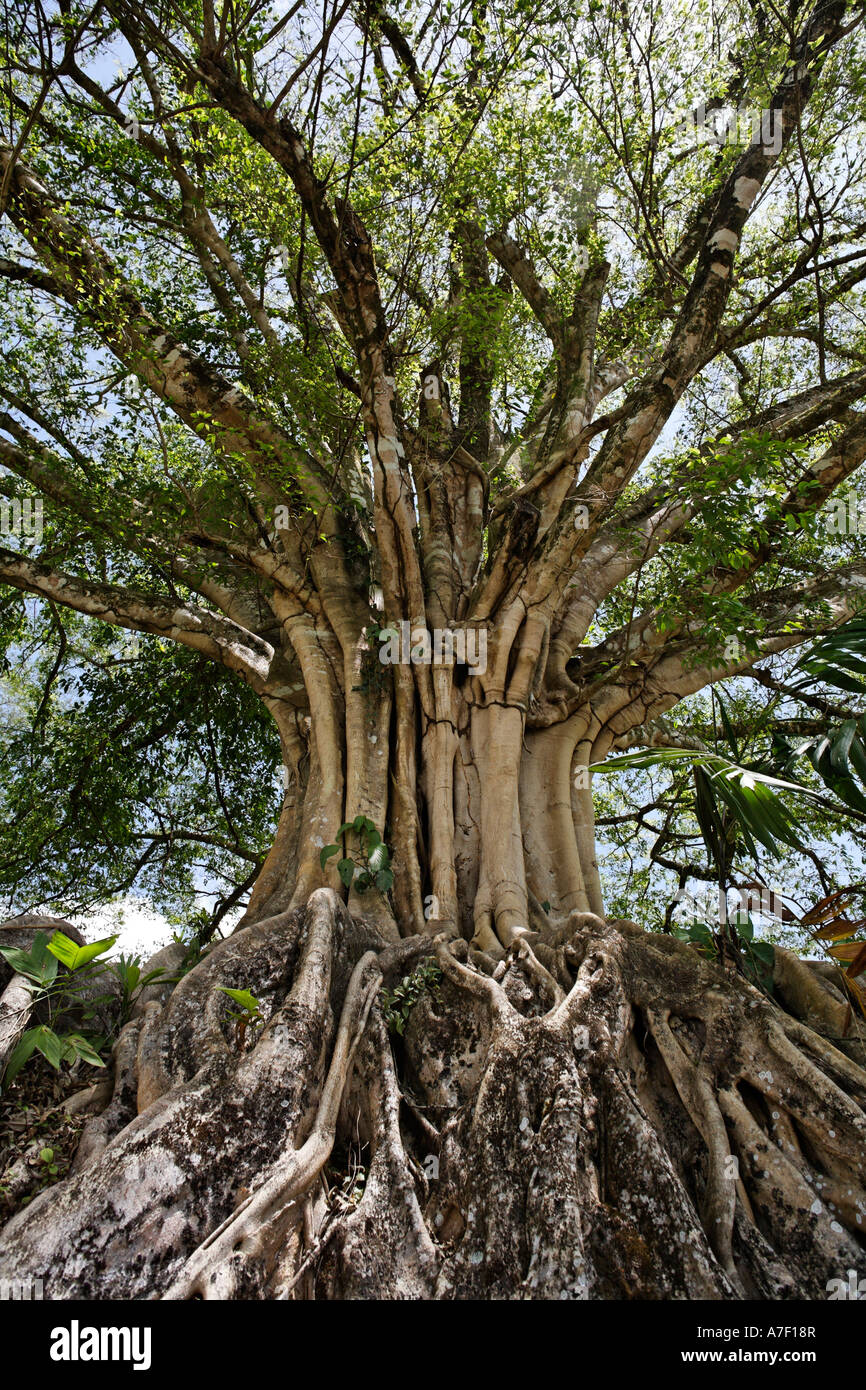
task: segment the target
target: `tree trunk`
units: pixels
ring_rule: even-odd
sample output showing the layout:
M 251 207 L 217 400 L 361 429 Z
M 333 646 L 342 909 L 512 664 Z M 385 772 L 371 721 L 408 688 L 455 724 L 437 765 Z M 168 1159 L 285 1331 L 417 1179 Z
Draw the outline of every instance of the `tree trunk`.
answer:
M 812 989 L 808 1026 L 750 985 L 677 940 L 601 916 L 586 761 L 600 743 L 587 710 L 547 730 L 526 730 L 521 710 L 503 705 L 474 706 L 433 667 L 432 699 L 453 698 L 450 719 L 416 724 L 411 692 L 363 694 L 342 729 L 334 691 L 313 685 L 326 719 L 301 732 L 284 727 L 288 789 L 275 843 L 240 929 L 210 950 L 167 996 L 144 1001 L 115 1048 L 113 1098 L 85 1131 L 73 1177 L 42 1193 L 0 1232 L 0 1276 L 42 1278 L 49 1298 L 823 1298 L 829 1280 L 864 1272 L 866 1080 L 853 1043 L 833 1043 Z M 367 815 L 390 836 L 396 879 L 392 895 L 336 891 L 333 858 L 322 870 L 319 850 L 356 814 Z M 267 1022 L 239 1042 L 220 985 L 252 991 Z M 410 1007 L 401 1033 L 388 991 L 408 975 Z

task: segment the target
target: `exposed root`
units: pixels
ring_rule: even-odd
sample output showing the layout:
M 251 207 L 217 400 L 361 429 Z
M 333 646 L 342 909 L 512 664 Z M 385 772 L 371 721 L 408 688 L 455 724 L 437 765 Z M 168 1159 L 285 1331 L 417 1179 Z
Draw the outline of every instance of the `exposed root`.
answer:
M 703 1224 L 715 1254 L 735 1288 L 742 1291 L 732 1252 L 732 1237 L 736 1206 L 736 1189 L 730 1178 L 730 1155 L 728 1138 L 720 1108 L 714 1096 L 711 1076 L 700 1066 L 695 1066 L 684 1053 L 671 1030 L 668 1013 L 658 1014 L 648 1011 L 648 1020 L 652 1034 L 684 1105 L 707 1147 L 709 1167 L 705 1196 Z
M 431 1298 L 439 1256 L 419 1205 L 417 1185 L 409 1166 L 399 1121 L 400 1093 L 389 1041 L 378 1009 L 371 1016 L 358 1064 L 363 1121 L 372 1154 L 363 1194 L 357 1208 L 338 1223 L 316 1283 L 316 1297 L 368 1298 L 372 1287 L 379 1298 Z
M 843 1034 L 849 1014 L 848 1004 L 842 993 L 791 952 L 777 946 L 774 950 L 773 980 L 776 991 L 790 1009 L 812 1029 L 837 1038 Z
M 533 948 L 525 938 L 519 938 L 512 949 L 530 981 L 536 985 L 542 999 L 548 1008 L 556 1008 L 566 999 L 565 990 L 538 958 Z
M 114 1085 L 111 1079 L 99 1081 L 75 1093 L 58 1103 L 49 1113 L 63 1112 L 70 1115 L 87 1114 L 100 1115 L 110 1103 L 114 1089 Z
M 824 1205 L 796 1167 L 759 1125 L 736 1090 L 719 1092 L 720 1104 L 731 1126 L 739 1157 L 749 1188 L 753 1207 L 760 1218 L 760 1224 L 786 1265 L 796 1277 L 804 1265 L 815 1280 L 810 1294 L 817 1297 L 822 1275 L 824 1287 L 837 1271 L 863 1264 L 863 1247 L 848 1236 L 837 1221 L 823 1219 Z
M 367 953 L 355 968 L 347 992 L 330 1066 L 312 1131 L 301 1147 L 282 1154 L 262 1184 L 199 1247 L 163 1297 L 169 1299 L 237 1297 L 250 1282 L 249 1265 L 261 1262 L 268 1276 L 291 1222 L 298 1219 L 298 1202 L 319 1174 L 331 1153 L 340 1103 L 355 1052 L 370 1006 L 382 979 L 373 953 Z
M 244 929 L 213 949 L 168 998 L 152 997 L 117 1043 L 111 1103 L 87 1125 L 72 1178 L 39 1195 L 0 1232 L 1 1277 L 43 1276 L 50 1297 L 283 1298 L 821 1298 L 830 1280 L 866 1266 L 866 1073 L 832 1041 L 677 939 L 644 934 L 635 924 L 575 911 L 541 940 L 520 931 L 489 955 L 446 933 L 389 943 L 348 913 L 330 890 L 317 890 L 301 912 L 283 913 Z M 433 950 L 442 981 L 413 1005 L 403 1034 L 388 1035 L 375 996 Z M 253 990 L 268 1021 L 240 1054 L 219 983 Z
M 135 1117 L 137 1092 L 136 1062 L 142 1019 L 134 1019 L 124 1027 L 113 1050 L 112 1059 L 114 1081 L 108 1105 L 87 1122 L 72 1164 L 72 1174 L 81 1174 L 98 1159 L 109 1142 Z M 158 1011 L 159 1006 L 151 1005 Z
M 24 977 L 14 974 L 0 997 L 0 1076 L 2 1076 L 10 1056 L 27 1025 L 32 1008 L 33 996 Z
M 827 1072 L 841 1084 L 847 1087 L 857 1097 L 862 1109 L 866 1104 L 866 1071 L 814 1031 L 788 1015 L 780 1015 L 778 1025 L 790 1040 L 798 1044 L 807 1054 L 811 1053 Z
M 458 956 L 469 957 L 469 948 L 463 939 L 454 941 L 444 934 L 435 941 L 437 959 L 444 975 L 452 981 L 486 1004 L 492 1016 L 498 1020 L 507 1020 L 515 1011 L 503 989 L 496 980 L 481 973 L 461 961 Z
M 276 972 L 257 986 L 276 988 L 290 976 L 292 962 L 303 920 L 302 912 L 286 912 L 249 927 L 215 945 L 194 970 L 182 977 L 163 1010 L 148 1007 L 142 1029 L 137 1063 L 138 1081 L 138 1109 L 140 1114 L 178 1084 L 191 1079 L 205 1068 L 226 1070 L 232 1063 L 232 1045 L 225 1029 L 225 999 L 217 986 L 242 987 L 257 949 L 274 958 Z

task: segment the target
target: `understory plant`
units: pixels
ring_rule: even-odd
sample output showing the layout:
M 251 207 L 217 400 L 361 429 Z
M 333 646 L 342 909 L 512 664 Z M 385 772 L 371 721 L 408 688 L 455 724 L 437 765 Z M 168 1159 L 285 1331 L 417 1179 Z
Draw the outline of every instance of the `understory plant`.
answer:
M 28 951 L 13 947 L 0 947 L 0 954 L 24 983 L 30 995 L 29 1015 L 36 1011 L 41 1021 L 23 1030 L 8 1059 L 2 1078 L 4 1088 L 9 1086 L 33 1054 L 38 1052 L 59 1072 L 62 1063 L 82 1061 L 92 1066 L 105 1067 L 104 1057 L 121 1028 L 129 1019 L 134 1003 L 142 989 L 162 976 L 159 970 L 142 974 L 140 957 L 122 955 L 115 961 L 101 961 L 118 940 L 115 935 L 81 947 L 60 930 L 37 933 Z

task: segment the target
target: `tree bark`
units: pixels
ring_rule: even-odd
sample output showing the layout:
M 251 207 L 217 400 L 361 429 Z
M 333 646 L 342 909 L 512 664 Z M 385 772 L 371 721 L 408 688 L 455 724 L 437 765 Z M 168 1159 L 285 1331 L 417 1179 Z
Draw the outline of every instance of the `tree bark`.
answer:
M 594 895 L 562 778 L 543 807 L 534 775 L 518 765 L 544 758 L 544 732 L 524 742 L 517 712 L 486 712 L 487 743 L 473 726 L 482 831 L 473 875 L 478 884 L 474 915 L 456 905 L 471 942 L 448 920 L 401 938 L 392 912 L 356 893 L 351 912 L 333 887 L 318 886 L 300 903 L 267 916 L 267 899 L 286 900 L 287 884 L 262 896 L 235 933 L 213 947 L 164 1000 L 151 997 L 126 1027 L 115 1049 L 111 1102 L 85 1127 L 73 1177 L 41 1193 L 0 1232 L 1 1277 L 42 1277 L 50 1298 L 575 1298 L 821 1298 L 830 1279 L 866 1270 L 863 1229 L 866 1212 L 866 1075 L 853 1043 L 844 1052 L 824 1034 L 837 1031 L 836 1000 L 808 994 L 808 1026 L 740 977 L 705 961 L 685 944 L 571 904 Z M 438 985 L 417 988 L 404 1032 L 388 1031 L 388 989 L 432 959 L 442 973 Z M 220 985 L 249 989 L 267 1020 L 239 1046 Z M 553 730 L 554 759 L 569 768 L 578 725 Z M 314 859 L 308 848 L 280 851 L 287 874 Z M 433 767 L 425 779 L 434 799 L 443 774 Z M 524 837 L 535 868 L 524 874 Z M 436 746 L 451 766 L 453 746 Z M 321 788 L 306 791 L 321 808 Z
M 605 916 L 594 832 L 591 769 L 613 746 L 693 692 L 803 641 L 810 623 L 826 630 L 857 612 L 864 567 L 845 558 L 755 591 L 753 582 L 791 533 L 866 461 L 863 372 L 821 383 L 727 426 L 633 499 L 629 489 L 699 374 L 725 353 L 775 332 L 763 304 L 732 294 L 740 240 L 781 155 L 797 146 L 800 119 L 828 57 L 850 31 L 846 7 L 837 0 L 804 13 L 766 70 L 780 146 L 751 141 L 701 200 L 667 257 L 622 305 L 622 330 L 602 310 L 610 266 L 596 246 L 569 293 L 566 319 L 524 247 L 461 206 L 433 257 L 449 268 L 450 298 L 430 315 L 426 344 L 454 317 L 446 361 L 408 366 L 415 327 L 394 323 L 378 278 L 386 254 L 337 182 L 328 134 L 316 145 L 318 106 L 294 115 L 234 64 L 233 20 L 218 43 L 208 17 L 182 50 L 136 6 L 109 6 L 154 102 L 137 147 L 181 193 L 183 246 L 201 264 L 237 348 L 239 383 L 182 343 L 97 236 L 99 203 L 81 220 L 24 160 L 24 148 L 0 144 L 0 173 L 9 219 L 42 268 L 12 265 L 11 274 L 64 306 L 208 453 L 207 477 L 179 485 L 159 520 L 138 496 L 124 500 L 114 542 L 163 572 L 164 586 L 139 593 L 0 548 L 0 582 L 108 623 L 182 644 L 229 669 L 262 699 L 279 728 L 286 788 L 273 844 L 236 933 L 211 948 L 167 997 L 148 997 L 116 1042 L 110 1103 L 87 1124 L 71 1178 L 43 1192 L 0 1231 L 0 1276 L 42 1278 L 49 1298 L 822 1298 L 829 1280 L 864 1271 L 866 1074 L 858 1043 L 839 1038 L 839 1002 L 779 956 L 775 999 L 680 942 Z M 292 288 L 309 366 L 324 347 L 343 396 L 331 411 L 332 368 L 296 371 L 294 334 L 281 339 L 260 294 L 217 229 L 235 218 L 206 208 L 199 134 L 185 155 L 153 66 L 250 141 L 303 213 Z M 756 518 L 757 541 L 690 574 L 674 615 L 651 603 L 593 645 L 587 637 L 609 599 L 702 511 L 722 446 L 753 430 L 808 447 Z M 108 522 L 79 477 L 79 449 L 17 408 L 3 417 L 4 467 L 98 536 Z M 503 304 L 519 291 L 553 348 L 526 420 L 509 442 L 510 473 L 493 444 Z M 380 662 L 369 631 L 399 625 L 485 637 L 486 663 Z M 356 822 L 371 821 L 389 847 L 393 888 L 344 889 L 330 845 L 363 859 Z M 722 657 L 706 628 L 705 602 L 750 587 L 743 660 Z M 316 240 L 315 290 L 353 353 L 350 373 L 305 311 L 305 231 Z M 61 69 L 102 115 L 123 126 L 125 110 L 78 67 L 72 43 Z M 249 990 L 260 1002 L 264 1027 L 235 1030 L 222 987 Z M 255 369 L 233 308 L 234 292 L 262 339 Z M 401 38 L 398 53 L 417 97 L 427 81 Z M 818 244 L 778 284 L 797 287 Z M 846 288 L 819 289 L 820 319 Z M 596 419 L 601 401 L 623 387 L 622 404 Z M 638 309 L 646 331 L 623 343 Z M 402 980 L 405 1028 L 392 994 Z M 452 414 L 446 371 L 459 385 Z

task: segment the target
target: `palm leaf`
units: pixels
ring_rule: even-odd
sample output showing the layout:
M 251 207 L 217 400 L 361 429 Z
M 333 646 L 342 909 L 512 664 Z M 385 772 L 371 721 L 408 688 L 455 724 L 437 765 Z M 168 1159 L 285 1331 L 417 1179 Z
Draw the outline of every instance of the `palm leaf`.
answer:
M 810 796 L 808 789 L 797 783 L 735 762 L 720 755 L 679 748 L 645 750 L 613 758 L 594 766 L 593 771 L 605 773 L 687 763 L 705 774 L 696 781 L 696 814 L 708 847 L 716 862 L 720 865 L 722 807 L 731 813 L 752 856 L 757 859 L 757 843 L 762 844 L 774 857 L 781 857 L 784 847 L 803 849 L 799 833 L 800 819 L 781 797 L 781 792 Z
M 846 719 L 839 727 L 802 743 L 794 751 L 793 758 L 806 756 L 818 775 L 830 791 L 847 805 L 866 815 L 866 715 L 857 719 Z
M 793 692 L 820 681 L 851 693 L 866 694 L 866 653 L 866 618 L 858 617 L 840 626 L 812 645 L 794 669 L 802 673 L 801 679 L 793 681 Z

